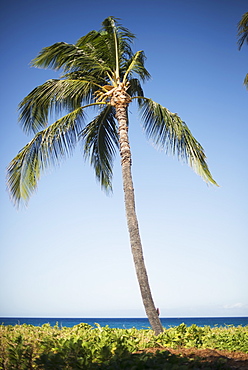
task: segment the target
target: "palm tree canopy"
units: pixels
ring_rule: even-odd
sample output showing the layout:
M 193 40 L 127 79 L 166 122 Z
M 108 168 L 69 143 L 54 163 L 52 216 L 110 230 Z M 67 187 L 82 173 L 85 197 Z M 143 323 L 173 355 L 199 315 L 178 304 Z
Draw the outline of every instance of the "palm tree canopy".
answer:
M 240 50 L 245 42 L 248 44 L 248 12 L 246 12 L 242 17 L 239 23 L 238 24 L 238 46 L 239 50 Z M 246 76 L 244 80 L 244 86 L 245 84 L 248 90 L 248 74 L 246 74 Z
M 239 51 L 245 42 L 248 43 L 248 12 L 247 12 L 245 13 L 244 13 L 241 19 L 238 24 L 238 41 Z
M 56 164 L 64 157 L 70 155 L 78 142 L 82 142 L 85 157 L 95 169 L 95 173 L 103 188 L 111 191 L 112 170 L 113 162 L 116 152 L 119 148 L 118 135 L 118 127 L 115 115 L 115 104 L 113 98 L 114 94 L 118 89 L 130 97 L 130 101 L 137 101 L 148 137 L 158 146 L 177 155 L 181 159 L 185 160 L 206 182 L 217 185 L 211 175 L 207 165 L 203 148 L 192 135 L 187 126 L 177 114 L 172 113 L 166 108 L 145 97 L 140 84 L 151 77 L 144 65 L 145 55 L 143 51 L 133 52 L 131 47 L 134 35 L 120 24 L 118 18 L 108 17 L 103 21 L 101 31 L 92 31 L 82 37 L 74 44 L 59 42 L 44 48 L 32 62 L 32 66 L 42 68 L 49 68 L 61 71 L 63 75 L 58 79 L 52 79 L 37 87 L 28 94 L 19 105 L 19 121 L 24 132 L 28 134 L 33 133 L 34 137 L 18 154 L 11 162 L 8 167 L 7 182 L 12 200 L 17 204 L 22 200 L 27 201 L 37 185 L 41 172 L 52 164 Z M 90 107 L 100 109 L 97 115 L 91 122 L 86 123 L 84 111 Z M 61 117 L 51 124 L 47 123 L 53 114 Z

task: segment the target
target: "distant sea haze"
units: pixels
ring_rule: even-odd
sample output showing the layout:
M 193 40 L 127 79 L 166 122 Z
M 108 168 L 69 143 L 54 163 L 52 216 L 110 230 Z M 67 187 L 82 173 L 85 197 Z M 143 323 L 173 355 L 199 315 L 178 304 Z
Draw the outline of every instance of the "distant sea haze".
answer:
M 151 328 L 147 318 L 40 318 L 2 317 L 0 320 L 0 324 L 5 325 L 16 325 L 27 324 L 35 326 L 41 326 L 47 323 L 53 326 L 57 325 L 60 327 L 72 327 L 81 323 L 86 323 L 94 327 L 96 323 L 103 327 L 108 326 L 112 328 L 130 329 L 128 328 L 144 329 Z M 195 324 L 198 326 L 208 326 L 212 327 L 217 326 L 244 326 L 248 325 L 248 317 L 205 317 L 201 318 L 197 317 L 195 318 L 160 318 L 162 323 L 163 327 L 168 328 L 173 326 L 177 326 L 184 322 L 188 326 Z

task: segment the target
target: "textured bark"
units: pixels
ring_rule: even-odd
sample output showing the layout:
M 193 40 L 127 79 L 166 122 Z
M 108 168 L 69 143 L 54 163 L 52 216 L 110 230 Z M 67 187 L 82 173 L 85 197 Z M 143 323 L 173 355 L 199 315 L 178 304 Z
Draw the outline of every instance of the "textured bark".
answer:
M 147 316 L 149 320 L 150 324 L 156 335 L 164 331 L 163 329 L 152 297 L 144 260 L 140 235 L 135 207 L 135 202 L 134 193 L 131 170 L 131 154 L 128 136 L 127 113 L 127 107 L 130 101 L 128 94 L 123 91 L 120 94 L 122 99 L 118 99 L 118 94 L 115 94 L 114 101 L 110 102 L 115 106 L 116 112 L 116 116 L 119 126 L 119 137 L 123 184 L 125 202 L 126 214 L 131 246 L 135 268 L 143 302 Z

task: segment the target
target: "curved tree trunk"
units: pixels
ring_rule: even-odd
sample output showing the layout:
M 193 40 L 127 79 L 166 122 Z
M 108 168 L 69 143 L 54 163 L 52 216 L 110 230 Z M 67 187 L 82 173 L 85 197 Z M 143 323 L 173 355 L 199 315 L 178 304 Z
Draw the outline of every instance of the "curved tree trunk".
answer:
M 149 320 L 150 324 L 156 335 L 164 331 L 163 329 L 152 297 L 145 265 L 144 261 L 141 241 L 139 231 L 138 223 L 135 208 L 134 192 L 131 171 L 131 154 L 128 137 L 128 127 L 127 108 L 129 101 L 126 101 L 126 103 L 122 102 L 121 104 L 115 104 L 116 116 L 119 126 L 119 135 L 120 149 L 122 172 L 125 203 L 127 221 L 132 253 L 137 276 L 140 288 L 142 298 L 146 313 Z

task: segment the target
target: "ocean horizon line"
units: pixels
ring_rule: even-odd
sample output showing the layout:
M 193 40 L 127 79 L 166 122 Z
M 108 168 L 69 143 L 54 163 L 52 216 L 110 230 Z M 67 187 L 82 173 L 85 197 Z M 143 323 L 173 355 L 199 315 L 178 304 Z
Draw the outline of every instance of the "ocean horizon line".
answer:
M 99 324 L 102 327 L 131 329 L 129 328 L 143 329 L 151 328 L 147 317 L 0 317 L 0 324 L 5 325 L 10 325 L 12 326 L 25 324 L 26 325 L 41 326 L 48 323 L 50 326 L 71 327 L 84 323 L 96 328 Z M 248 316 L 218 317 L 176 317 L 160 317 L 162 326 L 166 328 L 178 326 L 184 324 L 188 326 L 195 325 L 204 327 L 205 326 L 215 327 L 216 326 L 220 327 L 231 326 L 248 326 Z
M 60 318 L 73 319 L 82 319 L 86 318 L 87 319 L 93 319 L 97 318 L 104 319 L 140 319 L 149 319 L 145 316 L 53 316 L 55 315 L 47 316 L 38 316 L 34 315 L 30 316 L 14 316 L 10 315 L 12 316 L 0 316 L 0 319 L 5 318 L 51 318 L 55 318 L 62 319 Z M 216 315 L 204 316 L 183 316 L 178 315 L 174 316 L 160 316 L 161 319 L 165 319 L 190 318 L 188 319 L 195 318 L 248 318 L 248 315 L 240 315 L 224 316 L 220 315 L 214 316 Z

